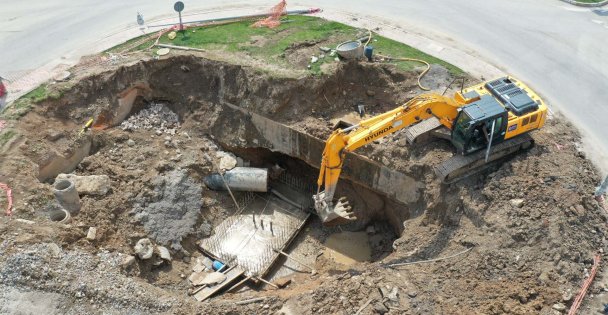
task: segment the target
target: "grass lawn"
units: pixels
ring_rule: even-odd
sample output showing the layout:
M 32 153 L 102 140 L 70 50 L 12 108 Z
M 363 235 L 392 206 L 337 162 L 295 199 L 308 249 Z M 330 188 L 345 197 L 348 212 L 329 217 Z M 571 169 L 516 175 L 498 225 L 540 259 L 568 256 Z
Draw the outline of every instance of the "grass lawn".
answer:
M 17 119 L 25 115 L 35 104 L 43 101 L 47 99 L 57 99 L 61 97 L 62 93 L 57 91 L 53 91 L 49 90 L 46 84 L 43 84 L 38 87 L 30 92 L 21 97 L 17 100 L 10 106 L 4 109 L 0 116 L 5 119 Z
M 351 40 L 368 34 L 365 30 L 357 29 L 340 23 L 309 16 L 296 15 L 284 17 L 282 24 L 278 27 L 273 29 L 251 27 L 252 21 L 240 21 L 227 24 L 215 25 L 193 28 L 178 33 L 175 39 L 171 40 L 164 34 L 159 43 L 198 48 L 217 51 L 236 52 L 243 52 L 269 63 L 287 66 L 287 62 L 283 57 L 284 52 L 294 43 L 323 40 L 328 38 L 337 39 L 336 43 L 327 43 L 327 46 L 333 48 L 343 40 Z M 402 43 L 374 34 L 374 40 L 371 44 L 377 52 L 394 57 L 405 57 L 422 59 L 430 63 L 443 65 L 451 72 L 456 75 L 463 74 L 462 70 L 450 64 Z M 411 70 L 421 64 L 413 62 L 396 62 L 399 68 L 406 71 Z M 142 39 L 140 37 L 108 50 L 108 52 L 118 52 Z M 325 62 L 333 62 L 333 58 L 324 58 L 312 65 L 311 72 L 316 74 L 320 73 L 320 65 Z M 155 41 L 149 40 L 134 48 L 136 50 L 147 48 Z M 321 53 L 317 49 L 317 54 Z

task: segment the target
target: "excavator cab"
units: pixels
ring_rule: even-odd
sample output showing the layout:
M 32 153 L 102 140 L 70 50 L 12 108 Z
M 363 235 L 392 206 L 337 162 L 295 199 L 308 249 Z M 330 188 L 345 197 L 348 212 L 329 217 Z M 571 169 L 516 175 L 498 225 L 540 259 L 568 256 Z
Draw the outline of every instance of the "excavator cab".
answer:
M 500 104 L 490 95 L 483 95 L 477 101 L 460 108 L 451 132 L 451 141 L 459 153 L 465 155 L 482 149 L 487 148 L 504 140 L 506 132 L 508 119 L 508 113 L 504 107 Z

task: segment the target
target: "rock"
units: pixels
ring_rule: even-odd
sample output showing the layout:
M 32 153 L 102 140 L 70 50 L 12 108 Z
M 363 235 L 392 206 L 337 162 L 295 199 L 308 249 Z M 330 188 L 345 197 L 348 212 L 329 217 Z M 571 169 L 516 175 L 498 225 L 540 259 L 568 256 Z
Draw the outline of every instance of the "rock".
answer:
M 143 238 L 138 241 L 134 247 L 135 253 L 140 259 L 145 260 L 149 259 L 153 256 L 154 248 L 151 241 L 147 238 Z
M 110 178 L 106 175 L 98 175 L 80 176 L 72 174 L 60 174 L 56 177 L 55 181 L 66 179 L 73 181 L 77 190 L 79 194 L 90 195 L 95 195 L 102 196 L 107 194 L 111 187 Z
M 412 291 L 408 291 L 407 294 L 410 298 L 415 298 L 417 295 L 417 291 L 413 290 Z
M 207 275 L 201 282 L 201 284 L 210 285 L 210 286 L 214 285 L 219 284 L 225 281 L 227 277 L 226 275 L 219 272 L 208 273 Z
M 188 278 L 188 279 L 193 286 L 197 286 L 201 285 L 204 279 L 206 278 L 207 274 L 208 273 L 202 272 L 193 272 Z
M 522 199 L 511 199 L 510 202 L 511 205 L 515 207 L 519 208 L 523 207 L 524 203 L 524 200 Z
M 566 306 L 564 304 L 560 303 L 555 303 L 557 304 L 553 304 L 552 307 L 555 311 L 556 310 L 560 312 L 563 312 L 566 308 Z
M 389 299 L 390 301 L 397 302 L 399 301 L 398 296 L 398 292 L 399 288 L 395 286 L 391 290 L 385 297 Z
M 373 305 L 373 308 L 376 313 L 383 314 L 387 313 L 389 311 L 387 307 L 383 304 L 379 302 Z
M 52 130 L 47 134 L 46 139 L 53 141 L 59 140 L 61 138 L 65 137 L 65 133 L 57 130 Z
M 376 92 L 372 90 L 367 90 L 366 93 L 367 96 L 372 97 L 376 95 Z
M 48 251 L 51 255 L 53 257 L 57 258 L 61 256 L 62 252 L 62 250 L 60 246 L 54 243 L 47 243 L 47 245 L 46 246 Z
M 326 53 L 331 51 L 331 48 L 324 46 L 323 47 L 319 47 L 319 48 L 321 51 Z
M 566 291 L 562 296 L 563 303 L 564 302 L 569 302 L 573 297 L 573 295 L 571 291 Z
M 90 227 L 88 230 L 88 232 L 86 238 L 87 239 L 91 241 L 95 240 L 95 239 L 97 235 L 97 228 L 95 227 Z
M 585 208 L 580 204 L 579 204 L 574 207 L 574 208 L 577 215 L 581 216 L 585 214 Z
M 158 254 L 159 252 L 159 257 L 163 260 L 171 262 L 171 256 L 169 251 L 166 247 L 162 246 L 157 246 Z
M 196 263 L 194 267 L 193 266 L 193 271 L 196 272 L 204 271 L 206 269 L 208 270 L 212 270 L 212 260 L 205 256 L 201 256 L 196 258 Z
M 131 266 L 135 264 L 136 260 L 135 256 L 129 255 L 128 254 L 122 261 L 120 265 L 121 268 L 126 269 L 130 268 Z
M 229 170 L 234 168 L 237 164 L 236 156 L 230 153 L 225 152 L 221 151 L 216 152 L 216 156 L 219 160 L 219 168 L 222 170 Z
M 382 160 L 382 162 L 385 166 L 389 166 L 390 164 L 390 160 L 385 156 L 383 156 L 381 160 Z
M 538 278 L 538 280 L 539 280 L 544 283 L 548 282 L 550 280 L 549 273 L 551 271 L 546 269 L 542 271 Z
M 312 56 L 311 59 L 311 63 L 316 63 L 319 59 L 318 57 L 314 56 Z

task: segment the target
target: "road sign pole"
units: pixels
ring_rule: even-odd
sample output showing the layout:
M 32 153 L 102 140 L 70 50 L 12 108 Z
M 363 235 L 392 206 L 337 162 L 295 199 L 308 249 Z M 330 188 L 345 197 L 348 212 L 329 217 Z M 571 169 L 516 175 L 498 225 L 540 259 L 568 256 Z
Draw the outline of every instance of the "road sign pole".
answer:
M 183 26 L 181 14 L 184 8 L 184 3 L 180 1 L 177 1 L 174 5 L 174 9 L 179 15 L 179 30 L 182 31 L 183 31 Z

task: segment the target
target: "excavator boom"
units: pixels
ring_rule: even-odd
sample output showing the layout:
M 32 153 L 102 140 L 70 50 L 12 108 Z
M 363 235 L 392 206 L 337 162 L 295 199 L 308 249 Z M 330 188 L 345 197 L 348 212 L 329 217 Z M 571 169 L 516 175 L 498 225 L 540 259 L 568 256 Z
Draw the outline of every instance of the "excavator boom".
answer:
M 327 141 L 322 157 L 320 172 L 317 183 L 318 191 L 314 198 L 316 210 L 324 223 L 336 220 L 343 221 L 356 220 L 351 208 L 343 198 L 334 203 L 332 202 L 347 151 L 351 152 L 373 141 L 398 131 L 411 125 L 431 117 L 438 117 L 441 123 L 448 128 L 452 127 L 453 118 L 457 116 L 459 104 L 453 99 L 433 94 L 426 94 L 415 97 L 404 105 L 382 114 L 363 121 L 356 125 L 343 130 L 339 129 L 334 131 Z M 326 187 L 324 191 L 319 190 L 322 186 Z

